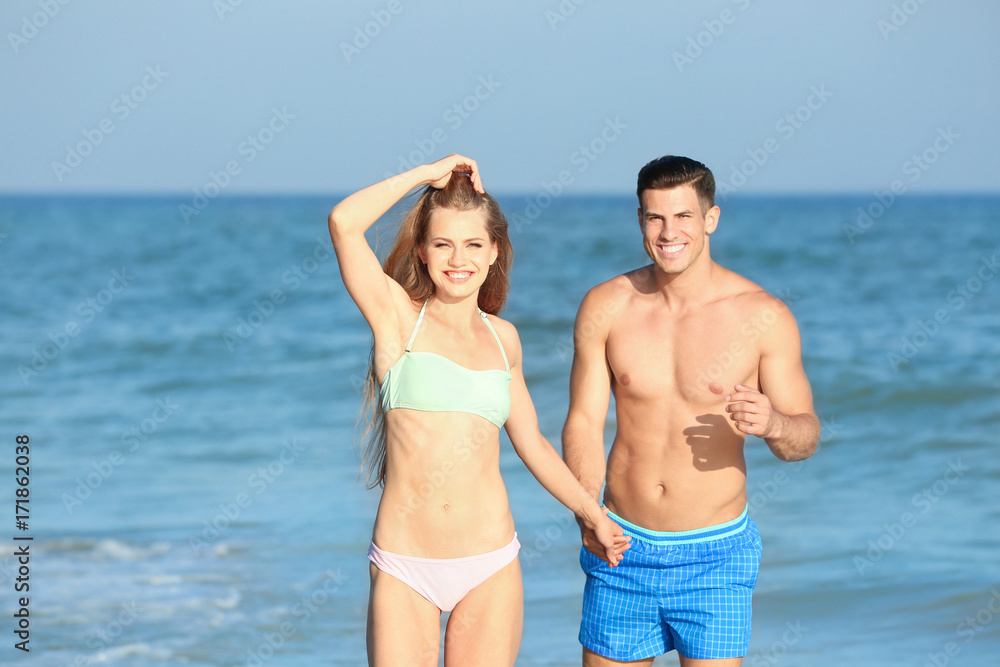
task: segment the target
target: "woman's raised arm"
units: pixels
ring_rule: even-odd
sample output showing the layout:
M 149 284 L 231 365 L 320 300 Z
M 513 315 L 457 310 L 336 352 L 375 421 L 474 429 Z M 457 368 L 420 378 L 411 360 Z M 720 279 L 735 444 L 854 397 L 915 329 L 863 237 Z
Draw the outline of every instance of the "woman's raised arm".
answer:
M 469 173 L 477 190 L 482 191 L 481 181 L 475 161 L 460 155 L 454 154 L 430 164 L 419 166 L 365 188 L 349 196 L 334 207 L 328 218 L 329 229 L 338 260 L 341 276 L 350 295 L 374 332 L 395 321 L 396 302 L 407 298 L 401 286 L 384 273 L 377 257 L 365 238 L 365 232 L 400 199 L 416 187 L 428 184 L 436 188 L 444 188 L 454 172 Z

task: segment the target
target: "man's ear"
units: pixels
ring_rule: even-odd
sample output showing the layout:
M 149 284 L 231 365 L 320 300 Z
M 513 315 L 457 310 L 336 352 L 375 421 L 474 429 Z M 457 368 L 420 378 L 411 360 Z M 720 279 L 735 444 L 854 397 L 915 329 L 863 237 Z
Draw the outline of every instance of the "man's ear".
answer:
M 721 212 L 718 206 L 714 206 L 705 213 L 706 227 L 706 233 L 710 235 L 716 230 Z

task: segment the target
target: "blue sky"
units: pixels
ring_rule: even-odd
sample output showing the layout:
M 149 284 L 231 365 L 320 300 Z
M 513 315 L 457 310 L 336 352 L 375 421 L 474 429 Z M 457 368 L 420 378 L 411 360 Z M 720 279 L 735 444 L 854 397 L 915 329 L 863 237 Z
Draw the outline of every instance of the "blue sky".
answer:
M 160 3 L 9 0 L 1 8 L 0 192 L 175 192 L 188 194 L 214 180 L 227 192 L 345 192 L 367 185 L 416 161 L 429 161 L 454 151 L 479 160 L 487 187 L 497 193 L 536 192 L 557 182 L 573 193 L 633 192 L 636 171 L 649 159 L 670 152 L 700 159 L 713 169 L 720 184 L 740 193 L 888 190 L 897 180 L 908 191 L 997 191 L 1000 171 L 1000 39 L 1000 3 L 983 0 L 848 0 L 834 4 L 755 0 L 717 0 L 695 3 L 599 3 L 592 0 L 519 0 L 495 5 L 382 0 L 358 2 L 207 0 Z

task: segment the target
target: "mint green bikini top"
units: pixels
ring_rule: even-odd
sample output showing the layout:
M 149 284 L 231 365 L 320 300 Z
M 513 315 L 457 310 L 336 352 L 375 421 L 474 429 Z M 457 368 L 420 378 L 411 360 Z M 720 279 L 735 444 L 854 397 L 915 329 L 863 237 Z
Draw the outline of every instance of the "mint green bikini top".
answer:
M 499 345 L 507 369 L 471 370 L 439 354 L 428 352 L 411 352 L 412 345 L 423 318 L 426 307 L 425 301 L 404 353 L 385 374 L 380 384 L 381 405 L 385 413 L 397 407 L 423 411 L 452 411 L 469 413 L 483 417 L 498 427 L 502 427 L 510 412 L 509 384 L 511 380 L 510 367 L 501 341 L 485 314 L 480 310 L 480 315 Z

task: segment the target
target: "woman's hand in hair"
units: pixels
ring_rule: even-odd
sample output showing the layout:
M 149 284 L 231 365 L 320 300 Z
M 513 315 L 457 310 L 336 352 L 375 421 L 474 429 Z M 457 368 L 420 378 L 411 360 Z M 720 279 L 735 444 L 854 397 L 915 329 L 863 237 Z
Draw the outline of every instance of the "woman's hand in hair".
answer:
M 427 165 L 431 186 L 438 189 L 443 189 L 455 173 L 468 174 L 476 191 L 480 193 L 484 193 L 478 166 L 475 160 L 454 153 L 442 159 Z

